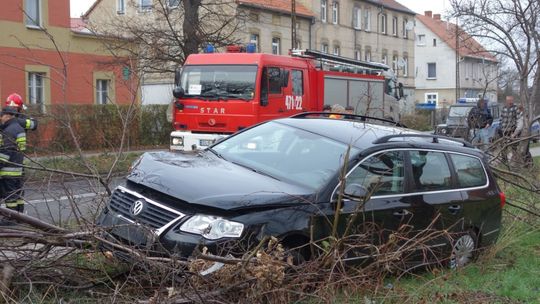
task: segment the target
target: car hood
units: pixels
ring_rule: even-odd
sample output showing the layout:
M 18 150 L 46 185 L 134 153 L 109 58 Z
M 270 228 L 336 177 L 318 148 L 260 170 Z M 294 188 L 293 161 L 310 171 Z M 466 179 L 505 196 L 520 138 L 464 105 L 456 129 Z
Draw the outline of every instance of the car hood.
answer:
M 150 188 L 188 203 L 200 205 L 227 210 L 233 210 L 237 209 L 295 205 L 308 202 L 309 198 L 314 196 L 313 190 L 290 182 L 280 181 L 273 178 L 232 163 L 218 157 L 208 151 L 193 153 L 149 152 L 142 155 L 127 178 L 130 181 Z

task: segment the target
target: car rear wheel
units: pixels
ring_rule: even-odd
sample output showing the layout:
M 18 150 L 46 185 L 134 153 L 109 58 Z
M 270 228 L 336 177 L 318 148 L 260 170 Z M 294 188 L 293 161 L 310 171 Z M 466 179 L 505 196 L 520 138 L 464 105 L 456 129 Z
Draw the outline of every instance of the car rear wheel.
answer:
M 452 248 L 452 252 L 450 258 L 449 264 L 449 268 L 454 269 L 461 268 L 468 264 L 475 258 L 477 246 L 477 237 L 475 233 L 471 231 L 468 231 L 457 238 L 454 242 Z

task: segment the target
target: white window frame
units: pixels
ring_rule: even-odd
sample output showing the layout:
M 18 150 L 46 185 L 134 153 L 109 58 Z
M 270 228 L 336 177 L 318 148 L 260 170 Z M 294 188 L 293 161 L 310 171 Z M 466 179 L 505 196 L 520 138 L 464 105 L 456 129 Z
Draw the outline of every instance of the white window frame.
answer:
M 256 46 L 256 52 L 260 52 L 259 40 L 260 38 L 258 33 L 251 33 L 250 36 L 250 43 L 254 43 Z
M 417 37 L 417 45 L 420 46 L 425 46 L 426 44 L 426 35 L 424 34 L 418 34 Z
M 408 19 L 406 18 L 404 18 L 402 24 L 402 34 L 403 38 L 408 39 L 408 30 L 406 29 L 408 21 Z
M 392 22 L 392 35 L 394 36 L 398 36 L 398 17 L 394 16 L 393 15 Z
M 372 57 L 371 56 L 371 51 L 370 49 L 366 49 L 364 53 L 364 57 L 366 62 L 371 62 Z
M 329 49 L 329 47 L 327 43 L 322 43 L 321 46 L 321 52 L 326 53 L 328 53 Z
M 367 32 L 371 31 L 371 11 L 368 9 L 364 9 L 364 30 Z
M 362 15 L 361 8 L 356 6 L 353 9 L 353 28 L 359 30 L 362 28 L 362 19 L 361 17 Z
M 272 49 L 272 54 L 279 55 L 281 54 L 281 41 L 280 37 L 272 37 L 272 45 L 271 43 Z
M 381 63 L 385 64 L 386 65 L 388 61 L 388 59 L 387 54 L 383 54 L 381 58 Z
M 119 15 L 125 15 L 126 11 L 125 0 L 118 0 L 116 1 L 117 9 L 116 13 Z
M 427 79 L 436 79 L 437 77 L 437 67 L 435 62 L 428 62 L 427 65 Z M 434 65 L 435 76 L 434 74 L 434 76 L 430 76 L 429 73 L 429 69 L 430 65 Z
M 40 72 L 28 72 L 28 102 L 31 104 L 45 104 L 45 81 L 46 73 Z M 38 78 L 41 80 L 41 84 L 39 86 L 37 83 Z
M 339 56 L 340 54 L 340 46 L 336 45 L 333 48 L 333 55 Z
M 354 50 L 354 56 L 355 60 L 362 60 L 361 54 L 361 50 L 357 48 L 357 49 Z
M 404 62 L 403 71 L 403 76 L 406 77 L 408 76 L 408 57 L 403 57 Z
M 141 12 L 147 12 L 152 10 L 153 8 L 153 0 L 138 0 L 139 7 L 138 11 Z M 149 5 L 145 5 L 144 1 L 145 2 L 150 2 L 150 4 Z
M 337 1 L 333 1 L 332 8 L 332 23 L 335 24 L 339 24 L 339 2 Z
M 110 79 L 96 79 L 96 100 L 97 104 L 102 105 L 103 105 L 107 104 L 109 99 L 110 93 L 110 83 L 111 83 Z
M 321 0 L 321 22 L 327 23 L 327 6 L 328 0 Z
M 438 102 L 438 93 L 436 92 L 427 92 L 429 93 L 425 93 L 425 100 L 424 98 L 425 103 L 433 103 L 437 104 Z M 430 98 L 431 95 L 432 97 L 433 95 L 434 99 Z M 430 102 L 431 101 L 433 102 Z
M 25 0 L 25 10 L 24 15 L 25 23 L 26 27 L 33 28 L 41 28 L 42 24 L 42 0 Z M 29 12 L 29 7 L 35 5 L 36 12 L 36 16 L 31 16 Z
M 397 74 L 398 66 L 398 55 L 393 55 L 392 60 L 392 68 Z
M 381 31 L 379 31 L 383 34 L 387 34 L 387 16 L 388 15 L 384 14 L 379 15 L 381 16 L 380 22 L 381 27 Z

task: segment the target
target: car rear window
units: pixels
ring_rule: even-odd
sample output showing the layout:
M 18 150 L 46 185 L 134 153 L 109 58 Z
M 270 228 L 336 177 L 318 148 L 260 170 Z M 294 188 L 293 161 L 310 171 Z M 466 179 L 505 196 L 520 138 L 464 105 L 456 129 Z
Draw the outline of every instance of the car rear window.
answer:
M 486 174 L 481 162 L 478 158 L 464 155 L 455 154 L 451 154 L 450 156 L 456 171 L 459 187 L 465 188 L 469 187 L 473 187 L 482 186 L 486 184 L 487 180 Z

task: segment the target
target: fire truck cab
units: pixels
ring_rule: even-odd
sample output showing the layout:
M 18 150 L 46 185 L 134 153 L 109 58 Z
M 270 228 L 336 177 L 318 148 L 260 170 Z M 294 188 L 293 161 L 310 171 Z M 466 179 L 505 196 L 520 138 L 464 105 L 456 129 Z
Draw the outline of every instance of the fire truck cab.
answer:
M 367 63 L 313 51 L 294 52 L 292 57 L 259 53 L 243 53 L 233 48 L 233 52 L 190 55 L 176 74 L 173 94 L 176 99 L 171 109 L 174 130 L 171 134 L 171 150 L 182 150 L 187 151 L 206 147 L 221 138 L 260 122 L 287 116 L 306 111 L 322 111 L 324 104 L 339 104 L 343 106 L 353 106 L 354 113 L 398 120 L 400 108 L 398 101 L 403 91 L 391 75 L 387 66 L 375 63 Z

